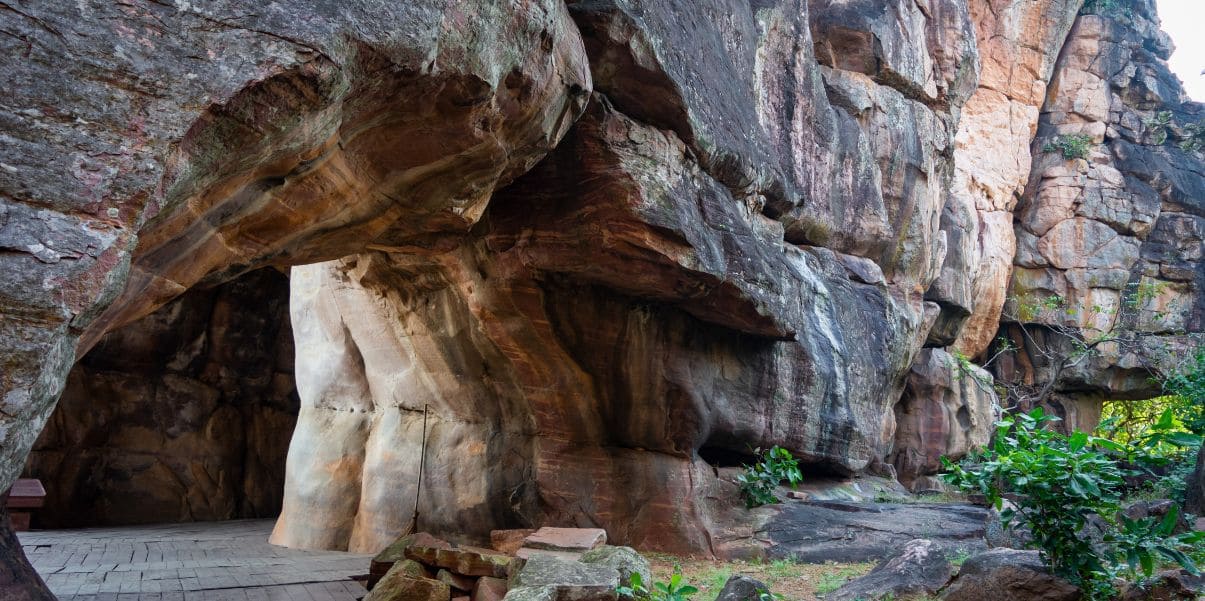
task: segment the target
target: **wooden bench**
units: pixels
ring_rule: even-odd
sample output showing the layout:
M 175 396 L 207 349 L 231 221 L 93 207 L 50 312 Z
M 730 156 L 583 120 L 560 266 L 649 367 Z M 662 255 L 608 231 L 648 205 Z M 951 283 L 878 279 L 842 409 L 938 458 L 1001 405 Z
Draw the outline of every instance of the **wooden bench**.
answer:
M 13 486 L 6 493 L 6 506 L 9 511 L 13 531 L 28 531 L 30 526 L 31 510 L 43 507 L 45 503 L 46 492 L 41 482 L 36 479 L 17 479 Z

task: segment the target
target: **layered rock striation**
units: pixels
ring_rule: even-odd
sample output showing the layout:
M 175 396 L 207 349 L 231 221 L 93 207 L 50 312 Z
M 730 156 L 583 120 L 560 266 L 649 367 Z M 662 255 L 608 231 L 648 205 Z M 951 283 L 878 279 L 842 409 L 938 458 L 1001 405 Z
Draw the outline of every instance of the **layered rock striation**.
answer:
M 1018 351 L 1006 353 L 995 370 L 1002 380 L 1018 386 L 1046 390 L 1051 394 L 1042 400 L 1076 427 L 1091 429 L 1098 417 L 1100 398 L 1148 398 L 1161 393 L 1152 375 L 1175 367 L 1203 341 L 1205 268 L 1201 261 L 1205 227 L 1205 166 L 1191 133 L 1205 119 L 1205 105 L 1189 101 L 1165 62 L 1172 49 L 1170 40 L 1160 31 L 1153 1 L 1118 6 L 1102 5 L 1082 12 L 1061 52 L 1032 147 L 1035 159 L 1027 188 L 1016 213 L 1017 247 L 1001 332 Z M 1096 351 L 1086 355 L 1078 352 L 1077 342 Z M 1082 146 L 1069 153 L 1062 150 L 1068 143 Z
M 15 477 L 62 391 L 103 385 L 108 348 L 148 349 L 132 339 L 190 303 L 186 290 L 212 288 L 261 267 L 288 268 L 299 414 L 288 453 L 282 512 L 272 539 L 280 545 L 377 550 L 393 539 L 411 515 L 427 410 L 427 467 L 420 504 L 424 530 L 480 537 L 491 529 L 549 525 L 604 527 L 614 541 L 643 548 L 723 554 L 738 513 L 716 467 L 759 446 L 784 445 L 816 472 L 892 474 L 923 489 L 939 458 L 983 443 L 1000 400 L 964 358 L 990 357 L 1002 311 L 1007 328 L 1041 329 L 1041 323 L 1015 319 L 1006 299 L 1034 289 L 1104 304 L 1146 280 L 1168 325 L 1137 324 L 1164 339 L 1187 340 L 1201 331 L 1201 154 L 1178 148 L 1202 108 L 1185 100 L 1163 62 L 1168 53 L 1148 2 L 1126 19 L 1077 14 L 1079 2 L 1055 0 L 732 1 L 544 0 L 519 4 L 426 0 L 396 4 L 286 0 L 249 14 L 234 4 L 26 5 L 1 13 L 13 93 L 0 108 L 7 143 L 0 150 L 1 364 L 0 489 Z M 1128 355 L 1106 353 L 1083 370 L 1059 373 L 1057 392 L 1082 403 L 1086 391 L 1145 395 Z M 165 366 L 138 372 L 158 392 L 184 377 L 198 396 L 178 401 L 194 407 L 230 379 Z M 1044 152 L 1046 139 L 1075 131 L 1093 135 L 1093 156 L 1075 163 Z M 995 372 L 1042 385 L 1021 341 Z M 122 421 L 137 420 L 127 398 L 158 395 L 102 395 Z M 1168 139 L 1155 144 L 1145 119 L 1169 111 Z M 209 453 L 239 445 L 224 434 L 194 440 Z M 78 436 L 64 419 L 45 440 Z M 278 397 L 266 388 L 246 398 L 270 407 Z

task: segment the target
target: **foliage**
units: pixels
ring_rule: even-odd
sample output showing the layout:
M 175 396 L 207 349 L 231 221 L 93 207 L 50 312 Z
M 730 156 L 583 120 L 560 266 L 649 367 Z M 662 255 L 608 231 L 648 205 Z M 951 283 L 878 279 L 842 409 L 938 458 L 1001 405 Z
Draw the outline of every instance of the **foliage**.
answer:
M 638 601 L 686 601 L 699 592 L 697 588 L 684 583 L 681 571 L 675 571 L 668 583 L 659 581 L 652 583 L 651 589 L 645 587 L 641 575 L 635 571 L 631 576 L 629 584 L 625 586 L 616 587 L 616 592 L 622 597 L 632 598 Z
M 1119 571 L 1119 558 L 1143 570 L 1158 556 L 1176 562 L 1195 573 L 1195 563 L 1183 552 L 1205 538 L 1171 537 L 1169 529 L 1150 520 L 1124 520 L 1117 525 L 1124 474 L 1112 454 L 1131 452 L 1127 445 L 1077 432 L 1068 436 L 1046 428 L 1057 419 L 1037 408 L 1026 414 L 1011 415 L 998 423 L 994 444 L 985 454 L 972 456 L 960 466 L 943 458 L 945 481 L 964 490 L 982 493 L 999 511 L 1005 527 L 1027 526 L 1044 561 L 1059 575 L 1081 587 L 1088 599 L 1106 598 L 1114 593 L 1112 579 Z M 1082 532 L 1093 514 L 1107 525 L 1104 540 L 1095 545 Z M 1003 506 L 1006 494 L 1015 505 Z
M 1196 349 L 1192 359 L 1188 361 L 1184 368 L 1166 377 L 1163 383 L 1164 391 L 1174 396 L 1172 409 L 1185 430 L 1199 436 L 1205 436 L 1205 345 Z
M 1086 0 L 1079 14 L 1092 14 L 1115 17 L 1124 17 L 1128 18 L 1132 17 L 1132 12 L 1127 0 Z
M 1043 148 L 1043 153 L 1058 152 L 1067 160 L 1078 159 L 1086 159 L 1089 153 L 1091 144 L 1091 136 L 1083 134 L 1072 134 L 1070 135 L 1060 135 L 1045 144 Z
M 986 367 L 1002 357 L 1016 356 L 1021 349 L 1019 344 L 1023 338 L 1026 361 L 1035 369 L 1047 370 L 1047 374 L 1036 374 L 1031 378 L 1022 377 L 1015 381 L 996 381 L 1001 398 L 1007 398 L 1010 404 L 1005 409 L 1027 409 L 1042 405 L 1049 397 L 1062 374 L 1099 355 L 1102 347 L 1117 355 L 1130 355 L 1139 359 L 1148 370 L 1155 372 L 1154 364 L 1163 364 L 1171 358 L 1164 344 L 1162 358 L 1154 353 L 1156 347 L 1148 344 L 1152 336 L 1146 326 L 1155 323 L 1163 333 L 1176 330 L 1165 327 L 1168 317 L 1181 308 L 1181 299 L 1175 298 L 1164 304 L 1156 302 L 1168 289 L 1168 285 L 1160 280 L 1144 277 L 1139 281 L 1126 283 L 1117 304 L 1076 305 L 1059 294 L 1047 294 L 1034 291 L 1009 297 L 1002 315 L 1003 321 L 1016 323 L 1019 327 L 1004 328 L 994 347 L 994 354 L 982 364 Z
M 1119 509 L 1120 491 L 1124 481 L 1116 462 L 1095 447 L 1096 440 L 1079 431 L 1069 438 L 1044 427 L 1055 419 L 1038 408 L 1029 413 L 1010 416 L 998 422 L 994 445 L 987 456 L 974 458 L 978 465 L 963 467 L 944 460 L 947 482 L 960 488 L 981 493 L 1000 511 L 1005 527 L 1012 527 L 1015 521 L 1029 528 L 1043 558 L 1056 573 L 1081 586 L 1103 578 L 1108 572 L 1105 564 L 1092 545 L 1079 534 L 1092 514 L 1110 515 Z M 1004 494 L 1016 496 L 1016 509 L 1003 507 Z
M 1186 567 L 1195 572 L 1195 563 L 1184 551 L 1190 551 L 1205 543 L 1205 532 L 1188 532 L 1177 535 L 1173 533 L 1180 515 L 1179 508 L 1174 505 L 1160 521 L 1155 518 L 1147 518 L 1135 520 L 1122 515 L 1120 527 L 1117 531 L 1109 534 L 1106 540 L 1115 546 L 1119 555 L 1125 558 L 1131 577 L 1138 576 L 1149 579 L 1154 575 L 1158 560 L 1166 560 L 1174 562 Z
M 1185 134 L 1179 145 L 1181 149 L 1187 152 L 1199 152 L 1205 149 L 1205 123 L 1189 124 L 1184 126 Z
M 763 453 L 759 448 L 753 451 L 761 455 L 761 460 L 751 466 L 745 465 L 745 472 L 736 478 L 747 507 L 751 508 L 779 502 L 774 494 L 775 488 L 785 480 L 794 488 L 802 481 L 802 475 L 796 458 L 787 450 L 776 445 Z
M 1149 118 L 1145 122 L 1154 144 L 1161 145 L 1167 141 L 1168 135 L 1168 130 L 1171 124 L 1171 111 L 1161 111 L 1156 113 L 1153 117 Z

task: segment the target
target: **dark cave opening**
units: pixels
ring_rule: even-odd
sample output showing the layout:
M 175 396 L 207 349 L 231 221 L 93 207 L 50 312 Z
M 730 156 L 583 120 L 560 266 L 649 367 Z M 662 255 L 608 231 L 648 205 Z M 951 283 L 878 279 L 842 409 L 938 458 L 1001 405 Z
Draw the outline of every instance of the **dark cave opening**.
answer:
M 293 340 L 289 317 L 288 275 L 266 267 L 212 288 L 190 290 L 148 316 L 110 332 L 72 368 L 64 392 L 28 458 L 21 477 L 41 480 L 47 492 L 45 507 L 32 512 L 33 528 L 85 527 L 275 517 L 281 509 L 287 450 L 300 407 L 293 374 Z

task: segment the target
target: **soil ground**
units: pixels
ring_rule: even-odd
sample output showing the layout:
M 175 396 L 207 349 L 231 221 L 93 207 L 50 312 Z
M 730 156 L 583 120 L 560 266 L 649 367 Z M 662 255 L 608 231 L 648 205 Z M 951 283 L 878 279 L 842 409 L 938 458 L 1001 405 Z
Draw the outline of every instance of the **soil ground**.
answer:
M 693 601 L 713 601 L 729 577 L 736 574 L 742 574 L 764 582 L 773 593 L 780 594 L 785 601 L 817 601 L 818 596 L 835 590 L 847 581 L 865 574 L 873 568 L 873 563 L 841 564 L 837 563 L 815 564 L 798 563 L 788 560 L 777 560 L 763 563 L 740 561 L 727 562 L 652 554 L 647 556 L 652 564 L 655 581 L 667 582 L 676 569 L 680 569 L 685 583 L 697 587 L 701 593 Z

